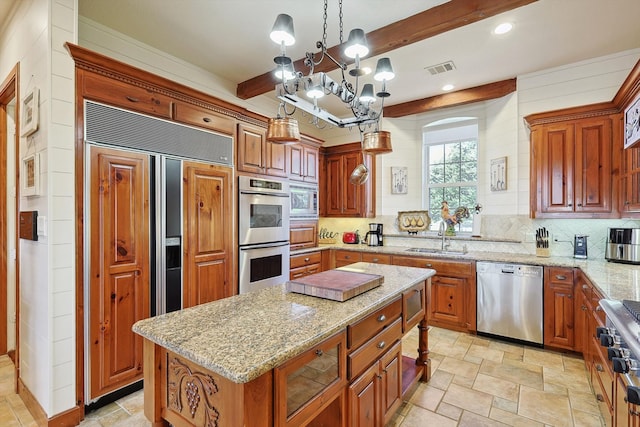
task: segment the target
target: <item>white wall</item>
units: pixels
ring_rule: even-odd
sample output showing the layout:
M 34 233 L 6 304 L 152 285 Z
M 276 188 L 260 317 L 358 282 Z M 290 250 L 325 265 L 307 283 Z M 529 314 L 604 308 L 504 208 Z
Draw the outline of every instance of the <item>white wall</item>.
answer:
M 0 76 L 6 76 L 16 63 L 20 63 L 20 86 L 19 101 L 34 88 L 39 88 L 39 127 L 36 133 L 20 139 L 19 158 L 36 153 L 40 160 L 40 180 L 39 195 L 28 197 L 22 196 L 18 202 L 20 211 L 37 210 L 39 215 L 46 217 L 48 235 L 39 237 L 38 241 L 19 240 L 20 266 L 20 326 L 19 358 L 21 380 L 34 396 L 47 414 L 51 416 L 75 406 L 75 288 L 74 243 L 74 130 L 74 66 L 63 46 L 64 41 L 75 41 L 77 0 L 23 0 L 17 2 L 11 17 L 0 33 Z

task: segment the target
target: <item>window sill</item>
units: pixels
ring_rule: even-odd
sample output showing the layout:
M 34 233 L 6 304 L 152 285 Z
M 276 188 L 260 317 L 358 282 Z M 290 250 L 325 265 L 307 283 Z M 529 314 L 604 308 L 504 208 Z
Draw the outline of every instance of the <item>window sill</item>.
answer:
M 503 238 L 499 237 L 484 236 L 478 237 L 471 236 L 470 234 L 459 234 L 455 236 L 446 236 L 447 239 L 458 241 L 487 242 L 517 243 L 522 243 L 521 240 Z M 384 234 L 383 238 L 394 238 L 435 240 L 439 240 L 443 239 L 434 232 L 428 232 L 425 234 L 419 234 L 415 235 L 405 234 Z

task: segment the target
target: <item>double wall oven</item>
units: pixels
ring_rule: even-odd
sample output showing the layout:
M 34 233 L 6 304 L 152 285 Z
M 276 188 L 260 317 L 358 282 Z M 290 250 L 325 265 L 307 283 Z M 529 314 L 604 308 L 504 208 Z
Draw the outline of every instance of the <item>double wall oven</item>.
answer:
M 290 252 L 289 239 L 290 217 L 290 195 L 288 182 L 274 179 L 265 179 L 246 176 L 238 176 L 238 183 L 239 196 L 238 200 L 239 284 L 239 292 L 244 293 L 283 283 L 289 278 L 289 260 Z

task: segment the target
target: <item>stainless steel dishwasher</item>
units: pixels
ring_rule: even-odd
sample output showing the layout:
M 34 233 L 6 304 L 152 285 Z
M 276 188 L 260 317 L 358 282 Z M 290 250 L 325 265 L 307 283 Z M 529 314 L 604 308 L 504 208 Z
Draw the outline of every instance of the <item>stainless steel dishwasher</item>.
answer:
M 476 266 L 477 278 L 477 332 L 529 342 L 542 345 L 543 341 L 543 267 L 539 266 L 486 262 L 477 262 Z

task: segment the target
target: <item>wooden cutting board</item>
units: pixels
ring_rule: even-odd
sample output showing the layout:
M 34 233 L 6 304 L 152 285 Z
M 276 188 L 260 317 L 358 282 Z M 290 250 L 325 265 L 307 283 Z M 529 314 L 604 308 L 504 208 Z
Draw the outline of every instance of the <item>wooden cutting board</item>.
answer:
M 378 275 L 354 272 L 334 269 L 307 276 L 294 280 L 286 282 L 286 291 L 342 302 L 354 297 L 369 290 L 381 285 L 384 281 L 384 276 Z

